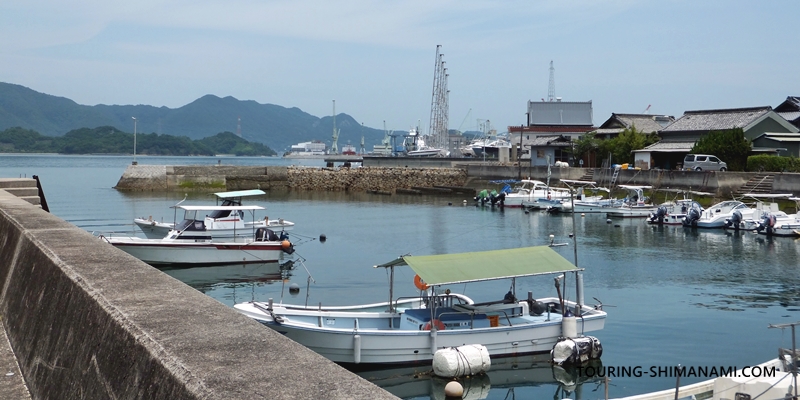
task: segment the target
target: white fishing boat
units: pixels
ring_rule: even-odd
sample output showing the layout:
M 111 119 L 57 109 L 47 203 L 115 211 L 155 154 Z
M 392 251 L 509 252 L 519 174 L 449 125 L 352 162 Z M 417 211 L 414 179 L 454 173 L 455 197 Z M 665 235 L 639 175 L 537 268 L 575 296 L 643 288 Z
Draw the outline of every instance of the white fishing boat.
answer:
M 184 216 L 181 222 L 175 223 L 179 206 L 186 200 L 185 198 L 172 207 L 174 211 L 173 222 L 155 221 L 152 216 L 145 218 L 135 218 L 134 222 L 144 233 L 148 239 L 160 239 L 165 237 L 172 229 L 183 230 L 190 225 L 202 226 L 204 228 L 189 230 L 184 238 L 189 239 L 233 238 L 237 235 L 252 236 L 252 229 L 266 228 L 276 231 L 289 231 L 294 227 L 295 223 L 281 219 L 270 219 L 266 217 L 262 219 L 246 222 L 242 213 L 231 209 L 211 210 L 204 208 L 184 209 Z M 243 198 L 257 196 L 266 194 L 263 190 L 249 190 L 215 193 L 218 205 L 225 206 L 241 206 Z M 198 214 L 198 211 L 212 211 L 206 215 Z
M 653 188 L 650 186 L 624 185 L 619 185 L 619 187 L 628 191 L 628 195 L 623 201 L 622 205 L 618 207 L 612 207 L 606 211 L 607 217 L 620 217 L 624 218 L 633 217 L 646 217 L 657 210 L 657 206 L 653 205 L 644 195 L 643 190 Z
M 574 199 L 570 197 L 565 198 L 545 199 L 539 199 L 538 202 L 545 206 L 545 210 L 550 213 L 569 213 L 576 209 L 580 212 L 587 212 L 579 210 L 588 209 L 592 212 L 595 209 L 600 209 L 599 205 L 603 204 L 610 205 L 614 204 L 614 199 L 606 199 L 600 192 L 610 193 L 610 189 L 597 187 L 595 181 L 588 181 L 561 179 L 560 183 L 565 185 L 571 193 L 574 193 Z M 586 191 L 592 191 L 593 195 L 587 195 Z M 617 205 L 621 205 L 621 200 Z
M 782 211 L 776 211 L 772 205 L 770 205 L 770 210 L 758 213 L 758 210 L 752 219 L 743 222 L 745 229 L 752 229 L 758 233 L 770 236 L 793 237 L 800 236 L 800 214 L 797 213 L 800 209 L 800 198 L 794 197 L 789 197 L 788 200 L 793 200 L 796 204 L 795 214 L 787 214 Z
M 406 137 L 407 144 L 406 145 L 407 148 L 406 155 L 410 157 L 446 157 L 450 154 L 446 150 L 428 145 L 426 142 L 426 137 L 430 140 L 430 137 L 421 135 L 416 128 L 411 128 Z
M 710 196 L 712 193 L 694 191 L 661 189 L 661 190 L 674 192 L 684 197 L 666 201 L 659 205 L 655 212 L 651 213 L 647 221 L 649 224 L 668 225 L 682 225 L 685 218 L 688 214 L 689 210 L 693 207 L 702 209 L 702 207 L 689 196 Z
M 573 337 L 603 328 L 606 317 L 601 305 L 592 307 L 583 304 L 582 271 L 548 246 L 504 250 L 425 256 L 404 256 L 376 267 L 389 268 L 389 302 L 337 307 L 273 304 L 272 300 L 265 302 L 251 302 L 236 304 L 235 309 L 335 362 L 345 364 L 430 364 L 436 350 L 470 344 L 480 344 L 486 347 L 492 358 L 549 352 L 561 336 Z M 576 275 L 576 302 L 561 297 L 561 276 L 555 279 L 558 296 L 533 299 L 531 291 L 523 301 L 516 298 L 516 278 L 537 275 L 568 273 Z M 443 286 L 499 279 L 511 279 L 511 289 L 501 300 L 478 303 L 463 295 L 453 293 Z M 416 273 L 415 282 L 421 295 L 412 298 L 394 297 L 394 268 L 406 264 Z
M 706 228 L 711 228 L 752 229 L 756 226 L 746 226 L 746 221 L 758 221 L 768 213 L 780 213 L 777 202 L 771 201 L 767 202 L 762 199 L 767 199 L 790 198 L 791 194 L 763 194 L 755 195 L 751 194 L 742 199 L 749 198 L 755 200 L 752 206 L 745 203 L 739 200 L 726 200 L 702 210 L 695 206 L 690 209 L 684 221 L 683 225 L 687 227 Z
M 152 265 L 214 265 L 277 262 L 285 252 L 290 254 L 295 250 L 286 236 L 280 236 L 273 231 L 265 228 L 255 228 L 254 224 L 242 231 L 250 232 L 234 231 L 232 239 L 196 238 L 193 232 L 204 232 L 204 228 L 200 220 L 171 231 L 162 239 L 150 239 L 133 236 L 120 236 L 100 234 L 101 239 L 143 261 Z M 237 213 L 247 211 L 253 214 L 257 210 L 264 210 L 259 206 L 187 206 L 179 205 L 180 209 L 195 211 L 228 211 Z
M 507 207 L 523 207 L 523 202 L 526 207 L 544 208 L 536 206 L 539 204 L 535 201 L 539 199 L 560 199 L 569 198 L 571 195 L 568 189 L 560 188 L 551 188 L 544 182 L 536 180 L 525 179 L 520 181 L 520 185 L 513 189 L 505 195 L 504 204 Z

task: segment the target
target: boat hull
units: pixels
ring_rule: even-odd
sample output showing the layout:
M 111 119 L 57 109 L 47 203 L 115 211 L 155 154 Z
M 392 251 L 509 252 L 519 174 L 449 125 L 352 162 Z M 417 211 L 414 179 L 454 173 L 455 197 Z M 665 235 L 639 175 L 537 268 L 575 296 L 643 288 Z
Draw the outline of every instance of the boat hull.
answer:
M 607 209 L 606 211 L 607 217 L 628 218 L 635 218 L 648 217 L 650 214 L 655 212 L 657 208 L 656 206 L 633 206 L 629 207 L 624 207 Z
M 269 314 L 257 309 L 251 302 L 234 306 L 238 311 L 279 332 L 331 360 L 338 363 L 347 364 L 399 365 L 408 364 L 431 364 L 435 350 L 467 344 L 480 344 L 486 347 L 491 357 L 508 357 L 549 352 L 562 334 L 562 319 L 557 313 L 534 316 L 526 313 L 506 318 L 499 316 L 498 326 L 463 325 L 470 323 L 445 320 L 444 329 L 424 330 L 423 326 L 410 328 L 404 325 L 409 318 L 405 312 L 367 314 L 323 311 L 317 312 L 306 312 L 304 318 L 275 306 L 274 313 L 284 321 L 278 323 Z M 586 307 L 585 315 L 578 319 L 578 332 L 581 333 L 603 329 L 606 313 Z M 392 324 L 400 328 L 387 329 Z M 553 302 L 558 299 L 541 299 Z
M 258 263 L 278 262 L 284 252 L 281 241 L 259 242 L 255 241 L 247 243 L 203 241 L 145 239 L 136 237 L 100 237 L 117 248 L 151 265 L 175 264 L 180 265 L 212 265 Z

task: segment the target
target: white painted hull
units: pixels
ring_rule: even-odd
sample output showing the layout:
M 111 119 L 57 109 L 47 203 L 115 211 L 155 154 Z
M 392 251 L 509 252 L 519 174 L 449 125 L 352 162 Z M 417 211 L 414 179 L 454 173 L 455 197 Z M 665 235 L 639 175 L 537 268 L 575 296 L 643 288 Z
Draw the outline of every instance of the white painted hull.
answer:
M 446 327 L 442 330 L 422 330 L 415 325 L 406 323 L 411 319 L 404 313 L 373 312 L 319 311 L 312 307 L 300 312 L 275 305 L 272 312 L 283 321 L 278 323 L 267 313 L 259 309 L 252 303 L 242 303 L 235 306 L 237 310 L 337 363 L 376 364 L 405 364 L 430 363 L 436 350 L 447 347 L 454 347 L 466 344 L 480 344 L 487 347 L 491 357 L 506 357 L 549 352 L 562 334 L 562 321 L 558 313 L 533 316 L 523 313 L 507 319 L 501 315 L 497 326 L 470 325 L 470 319 L 444 320 Z M 578 333 L 603 329 L 606 313 L 584 306 L 584 318 L 578 318 Z M 526 308 L 527 302 L 508 305 Z M 559 301 L 553 298 L 539 300 L 546 303 Z M 390 318 L 398 328 L 390 329 Z M 575 303 L 566 302 L 573 308 Z M 265 308 L 267 304 L 257 303 Z
M 791 385 L 793 384 L 791 373 L 784 363 L 779 359 L 774 359 L 756 366 L 738 369 L 729 376 L 723 376 L 676 388 L 620 398 L 617 400 L 671 400 L 677 398 L 683 399 L 692 398 L 700 398 L 714 400 L 727 399 L 742 398 L 761 398 L 770 399 L 785 398 L 788 393 L 792 393 Z M 770 373 L 763 376 L 754 376 L 756 370 L 761 375 L 763 371 L 774 371 L 774 374 Z
M 228 242 L 177 240 L 155 239 L 146 239 L 135 237 L 107 237 L 101 236 L 101 238 L 116 247 L 149 264 L 155 265 L 166 264 L 183 264 L 206 265 L 258 263 L 278 262 L 284 252 L 281 242 L 273 241 L 260 242 L 256 241 L 246 242 Z
M 575 213 L 607 213 L 608 211 L 619 207 L 617 206 L 615 207 L 609 204 L 588 203 L 584 202 L 575 202 L 573 208 Z
M 444 151 L 441 149 L 425 149 L 423 150 L 416 150 L 408 152 L 406 156 L 413 157 L 435 157 L 444 156 Z
M 262 220 L 254 222 L 245 223 L 245 228 L 231 229 L 206 229 L 208 239 L 219 239 L 239 237 L 245 237 L 252 238 L 254 234 L 255 229 L 262 228 L 267 228 L 277 232 L 290 230 L 296 225 L 292 222 L 279 219 L 266 221 Z M 158 222 L 151 219 L 137 218 L 133 221 L 144 233 L 146 238 L 151 239 L 163 239 L 174 227 L 173 223 Z M 196 235 L 202 232 L 191 232 Z
M 546 191 L 542 190 L 536 190 L 529 194 L 520 194 L 514 193 L 506 194 L 504 204 L 507 207 L 528 207 L 532 209 L 540 208 L 544 208 L 547 206 L 539 206 L 540 200 L 548 201 L 548 195 Z M 549 197 L 550 200 L 570 199 L 570 195 L 568 192 L 564 193 L 559 191 L 551 190 Z
M 615 208 L 607 209 L 606 212 L 608 217 L 614 217 L 627 218 L 632 217 L 636 218 L 643 217 L 648 217 L 652 213 L 654 213 L 657 209 L 657 207 L 653 205 L 644 205 L 642 206 L 626 206 Z

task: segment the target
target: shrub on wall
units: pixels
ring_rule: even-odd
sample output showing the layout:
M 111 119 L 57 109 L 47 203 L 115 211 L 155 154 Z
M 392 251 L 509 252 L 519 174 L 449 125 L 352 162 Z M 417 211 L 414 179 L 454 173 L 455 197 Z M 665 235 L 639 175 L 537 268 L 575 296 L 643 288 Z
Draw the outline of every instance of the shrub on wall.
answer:
M 771 155 L 756 155 L 747 157 L 747 170 L 754 172 L 762 171 L 773 172 L 800 172 L 800 159 L 793 157 L 786 157 Z

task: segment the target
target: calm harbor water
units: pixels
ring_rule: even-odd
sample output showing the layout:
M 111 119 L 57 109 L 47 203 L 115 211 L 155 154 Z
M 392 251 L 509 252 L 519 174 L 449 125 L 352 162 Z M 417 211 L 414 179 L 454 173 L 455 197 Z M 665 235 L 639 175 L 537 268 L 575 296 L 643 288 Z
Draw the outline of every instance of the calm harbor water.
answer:
M 406 253 L 420 255 L 496 249 L 547 244 L 549 235 L 570 245 L 557 248 L 566 259 L 573 260 L 574 248 L 568 234 L 577 233 L 578 264 L 584 271 L 586 301 L 602 300 L 609 314 L 604 330 L 593 333 L 604 345 L 602 364 L 607 368 L 642 368 L 642 376 L 611 377 L 608 392 L 612 398 L 675 387 L 675 377 L 650 375 L 651 367 L 692 366 L 745 367 L 776 357 L 778 346 L 791 347 L 790 332 L 767 328 L 768 324 L 800 320 L 800 281 L 797 240 L 786 238 L 772 238 L 746 233 L 650 226 L 640 219 L 607 221 L 604 215 L 575 216 L 557 216 L 523 212 L 517 209 L 495 210 L 462 205 L 463 197 L 291 192 L 270 194 L 254 203 L 267 207 L 265 215 L 284 218 L 297 224 L 292 233 L 298 256 L 294 270 L 281 272 L 276 265 L 179 269 L 165 272 L 227 305 L 252 299 L 336 305 L 387 300 L 387 274 L 371 267 Z M 132 158 L 102 156 L 0 155 L 0 177 L 40 176 L 51 212 L 87 231 L 135 232 L 131 219 L 144 216 L 170 221 L 174 218 L 169 206 L 184 198 L 184 193 L 125 193 L 112 189 Z M 474 398 L 498 399 L 547 397 L 592 399 L 604 397 L 604 385 L 590 381 L 577 386 L 560 386 L 555 379 L 575 379 L 529 358 L 498 363 L 493 373 L 472 385 Z M 412 399 L 441 398 L 440 382 L 421 377 L 406 369 L 360 373 L 401 397 Z M 287 160 L 272 158 L 200 157 L 137 157 L 140 164 L 171 165 L 210 164 L 253 165 L 321 164 L 321 160 Z M 500 299 L 508 289 L 508 281 L 453 288 L 481 301 Z M 517 280 L 518 296 L 532 290 L 535 297 L 555 295 L 552 277 Z M 395 295 L 414 295 L 411 270 L 398 269 Z M 187 203 L 202 204 L 215 201 L 211 194 L 189 193 Z M 288 283 L 298 283 L 302 290 L 298 296 L 288 295 Z M 701 381 L 702 377 L 681 378 L 681 384 Z M 574 295 L 574 288 L 568 288 L 567 296 Z

